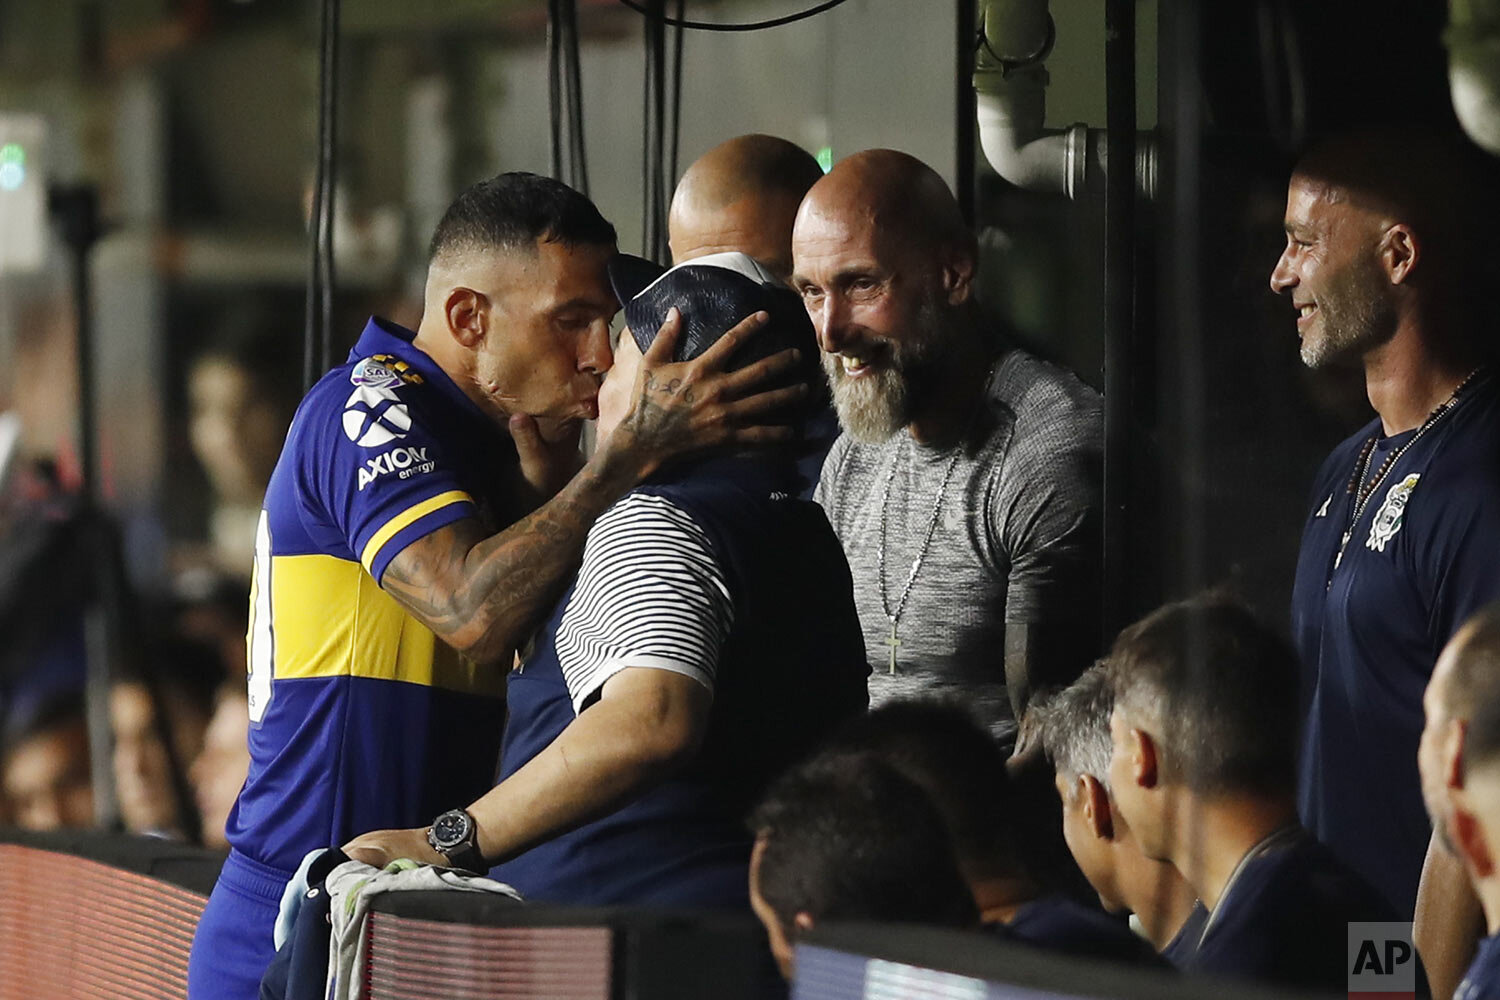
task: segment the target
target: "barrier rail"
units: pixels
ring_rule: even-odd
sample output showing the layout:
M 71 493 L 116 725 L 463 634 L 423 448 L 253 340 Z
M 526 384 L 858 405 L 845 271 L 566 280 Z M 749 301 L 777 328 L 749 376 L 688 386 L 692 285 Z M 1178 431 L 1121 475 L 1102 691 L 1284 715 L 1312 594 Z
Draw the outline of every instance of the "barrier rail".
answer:
M 592 909 L 520 904 L 506 897 L 461 893 L 392 893 L 373 901 L 369 923 L 368 998 L 375 1000 L 461 996 L 469 1000 L 688 1000 L 759 1000 L 782 992 L 760 928 L 749 918 L 621 908 Z M 0 1000 L 103 998 L 127 1000 L 181 1000 L 185 998 L 187 961 L 196 924 L 222 864 L 222 855 L 157 839 L 83 832 L 40 835 L 0 829 Z
M 133 1000 L 179 1000 L 186 995 L 186 968 L 194 931 L 222 859 L 213 853 L 153 839 L 74 832 L 40 835 L 6 831 L 0 839 L 0 1000 L 30 1000 L 34 998 L 129 998 Z

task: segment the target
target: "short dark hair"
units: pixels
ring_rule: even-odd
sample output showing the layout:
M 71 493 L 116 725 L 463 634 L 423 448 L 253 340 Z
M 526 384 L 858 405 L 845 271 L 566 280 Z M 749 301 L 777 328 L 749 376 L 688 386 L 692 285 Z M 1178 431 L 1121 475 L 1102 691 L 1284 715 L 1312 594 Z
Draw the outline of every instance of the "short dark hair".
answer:
M 1108 776 L 1112 747 L 1110 720 L 1114 703 L 1113 685 L 1105 663 L 1101 662 L 1092 666 L 1070 685 L 1052 695 L 1038 706 L 1042 744 L 1056 772 L 1070 782 L 1084 775 L 1093 777 L 1108 790 Z
M 757 874 L 758 892 L 786 928 L 792 928 L 797 913 L 807 913 L 816 920 L 832 919 L 916 922 L 969 927 L 979 920 L 975 900 L 961 875 L 938 810 L 917 785 L 871 754 L 823 753 L 797 767 L 774 782 L 749 819 L 751 830 L 765 841 Z
M 1294 173 L 1332 189 L 1373 211 L 1407 224 L 1427 241 L 1427 252 L 1441 255 L 1444 272 L 1457 268 L 1494 266 L 1487 232 L 1497 204 L 1493 189 L 1500 174 L 1493 160 L 1457 129 L 1399 123 L 1360 127 L 1320 138 L 1300 160 Z
M 943 818 L 960 862 L 973 871 L 1001 874 L 1024 867 L 1021 837 L 1016 826 L 1016 794 L 1007 770 L 1005 753 L 997 742 L 962 705 L 939 700 L 912 700 L 889 703 L 852 720 L 827 744 L 830 750 L 873 754 L 898 770 L 904 777 L 918 785 L 934 803 Z
M 1150 726 L 1164 753 L 1163 769 L 1168 780 L 1181 781 L 1200 795 L 1227 792 L 1285 794 L 1294 787 L 1297 756 L 1299 667 L 1291 646 L 1241 604 L 1214 593 L 1166 605 L 1121 632 L 1109 657 L 1116 704 L 1133 719 Z
M 1463 638 L 1462 646 L 1457 650 L 1452 671 L 1443 693 L 1445 708 L 1450 716 L 1468 721 L 1462 758 L 1466 767 L 1490 763 L 1500 758 L 1500 601 L 1486 606 L 1466 621 L 1459 631 Z
M 617 242 L 616 231 L 588 198 L 559 181 L 527 172 L 506 172 L 468 187 L 449 206 L 437 226 L 429 247 L 429 262 L 445 256 L 483 250 L 531 249 L 537 241 L 561 243 L 566 246 L 591 245 L 612 246 Z

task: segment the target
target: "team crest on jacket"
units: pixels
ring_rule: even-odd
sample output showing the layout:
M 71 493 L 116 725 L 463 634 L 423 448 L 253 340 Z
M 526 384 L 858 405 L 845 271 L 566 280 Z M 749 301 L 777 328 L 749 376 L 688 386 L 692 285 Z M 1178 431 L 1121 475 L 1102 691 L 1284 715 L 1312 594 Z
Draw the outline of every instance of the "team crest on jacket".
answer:
M 1373 551 L 1384 552 L 1387 545 L 1399 531 L 1404 521 L 1404 512 L 1412 492 L 1420 479 L 1420 474 L 1411 474 L 1392 486 L 1388 492 L 1383 503 L 1374 516 L 1366 546 Z

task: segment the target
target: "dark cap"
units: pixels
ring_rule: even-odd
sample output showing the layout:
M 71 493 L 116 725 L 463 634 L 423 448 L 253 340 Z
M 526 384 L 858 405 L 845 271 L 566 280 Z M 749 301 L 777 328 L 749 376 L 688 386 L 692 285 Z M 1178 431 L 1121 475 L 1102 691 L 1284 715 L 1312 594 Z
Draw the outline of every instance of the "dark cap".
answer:
M 641 258 L 622 254 L 612 259 L 608 271 L 613 288 L 624 306 L 625 321 L 634 340 L 643 353 L 649 348 L 671 308 L 679 308 L 683 326 L 673 353 L 673 361 L 689 360 L 703 353 L 728 330 L 755 312 L 765 311 L 771 318 L 730 360 L 727 369 L 734 370 L 791 347 L 801 350 L 804 363 L 816 364 L 817 348 L 813 328 L 797 295 L 757 261 L 742 252 L 729 252 L 703 256 L 667 269 Z

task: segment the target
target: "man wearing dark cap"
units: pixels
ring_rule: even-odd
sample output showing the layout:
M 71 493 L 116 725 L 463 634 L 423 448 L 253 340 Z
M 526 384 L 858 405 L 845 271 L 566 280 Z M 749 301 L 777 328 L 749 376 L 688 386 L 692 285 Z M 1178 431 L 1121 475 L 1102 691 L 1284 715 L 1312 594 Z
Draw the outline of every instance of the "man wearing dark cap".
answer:
M 785 449 L 672 463 L 610 508 L 590 531 L 580 572 L 509 678 L 501 782 L 477 802 L 439 818 L 432 829 L 382 831 L 354 839 L 345 850 L 377 865 L 395 857 L 484 869 L 537 900 L 591 905 L 628 904 L 742 908 L 748 906 L 747 877 L 752 841 L 742 818 L 770 779 L 866 702 L 866 668 L 847 564 L 820 507 L 796 497 L 800 486 L 794 454 Z M 703 258 L 666 271 L 620 258 L 610 270 L 628 322 L 600 400 L 600 436 L 619 433 L 638 365 L 651 369 L 669 358 L 725 360 L 731 373 L 769 353 L 796 345 L 809 369 L 814 358 L 797 298 L 747 255 L 732 252 Z M 769 323 L 740 350 L 717 336 L 724 318 L 760 311 Z M 435 849 L 448 827 L 469 831 L 462 851 Z M 654 387 L 668 394 L 690 395 L 703 390 L 690 379 Z

